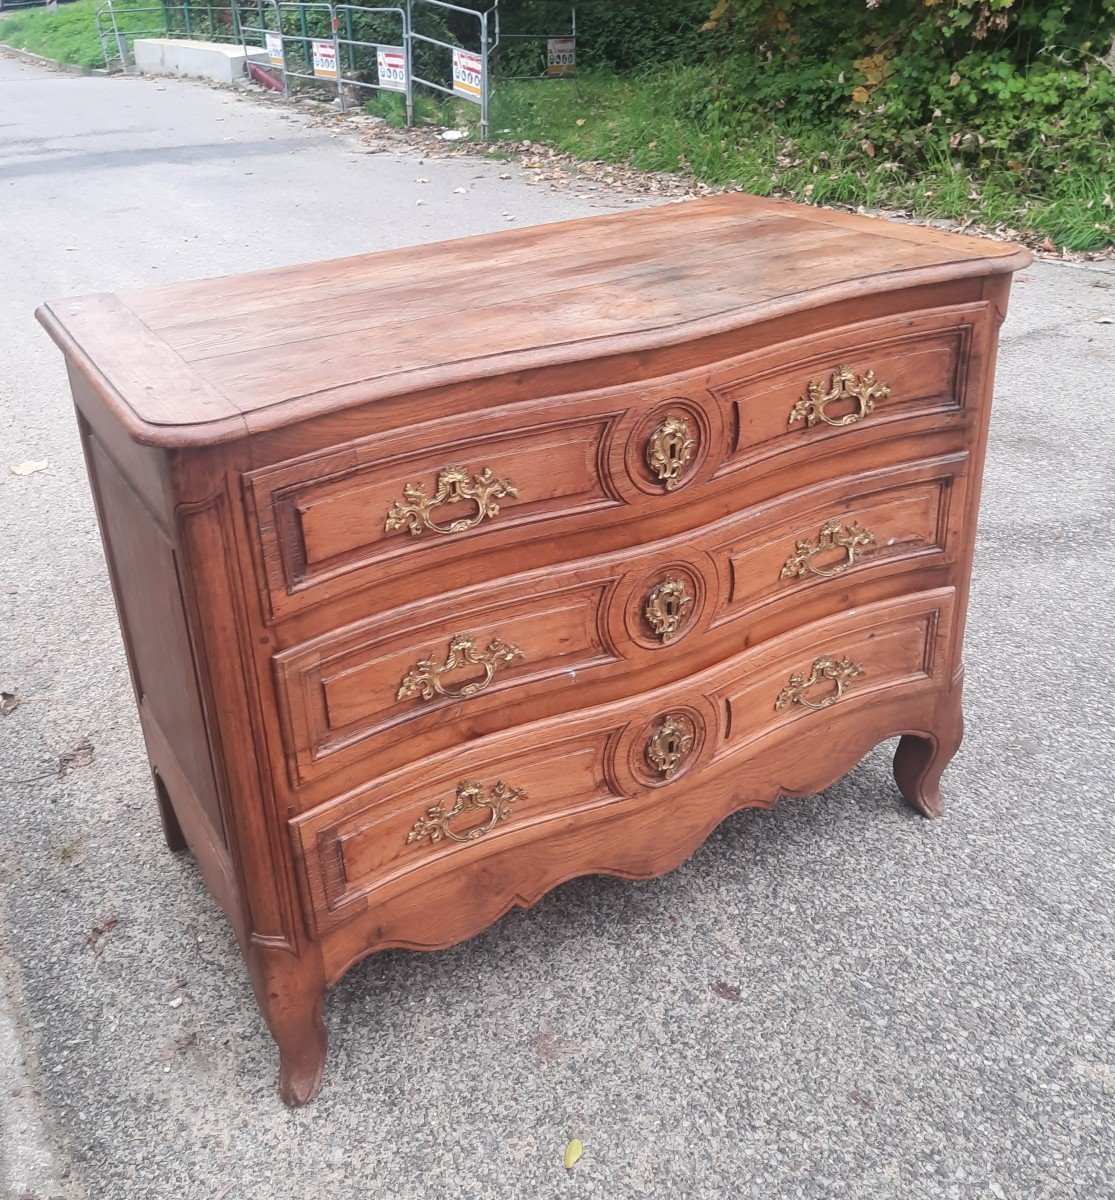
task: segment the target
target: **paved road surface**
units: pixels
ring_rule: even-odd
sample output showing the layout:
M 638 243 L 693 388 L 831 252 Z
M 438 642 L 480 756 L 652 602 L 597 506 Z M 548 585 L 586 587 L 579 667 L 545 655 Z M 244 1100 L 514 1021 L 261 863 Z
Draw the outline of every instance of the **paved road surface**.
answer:
M 0 974 L 12 1020 L 0 1021 L 5 1181 L 12 1195 L 175 1200 L 439 1197 L 955 1198 L 1097 1200 L 1115 1188 L 1113 748 L 1111 717 L 1115 324 L 1115 273 L 1038 264 L 1020 277 L 1004 341 L 968 647 L 969 737 L 946 779 L 954 804 L 946 821 L 926 824 L 900 805 L 882 747 L 826 794 L 730 819 L 688 865 L 657 883 L 579 880 L 464 946 L 436 955 L 385 953 L 350 973 L 327 1005 L 334 1049 L 319 1103 L 291 1114 L 274 1097 L 275 1058 L 232 941 L 189 863 L 163 849 L 59 356 L 30 316 L 41 298 L 216 274 L 391 246 L 589 212 L 595 201 L 541 191 L 474 159 L 418 161 L 413 151 L 373 155 L 299 114 L 196 85 L 71 77 L 0 59 L 0 687 L 23 698 L 0 732 Z M 85 738 L 95 747 L 92 764 L 30 783 L 10 783 L 46 772 Z M 581 1137 L 586 1154 L 569 1176 L 560 1163 L 567 1138 Z M 8 464 L 47 459 L 48 470 L 19 479 Z

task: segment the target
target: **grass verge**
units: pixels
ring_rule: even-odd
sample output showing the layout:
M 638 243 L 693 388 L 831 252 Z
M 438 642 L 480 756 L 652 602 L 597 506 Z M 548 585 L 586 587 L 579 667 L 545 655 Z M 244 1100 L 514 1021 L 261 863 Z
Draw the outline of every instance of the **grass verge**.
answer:
M 572 83 L 505 83 L 496 88 L 492 113 L 492 136 L 540 141 L 579 158 L 621 162 L 643 170 L 680 172 L 713 185 L 732 186 L 757 195 L 783 197 L 805 202 L 859 206 L 902 211 L 920 218 L 949 218 L 1038 244 L 1077 251 L 1098 251 L 1115 246 L 1114 179 L 1067 171 L 1035 183 L 1005 165 L 975 174 L 946 150 L 930 145 L 918 167 L 869 157 L 860 143 L 842 139 L 832 129 L 798 128 L 746 115 L 749 133 L 705 124 L 678 114 L 677 81 L 661 74 L 653 77 L 586 76 Z
M 32 52 L 57 62 L 82 67 L 102 67 L 106 66 L 103 50 L 98 36 L 95 12 L 104 0 L 77 0 L 61 6 L 54 14 L 44 7 L 16 10 L 0 19 L 0 42 L 16 48 Z M 114 4 L 118 29 L 129 34 L 166 35 L 153 0 L 144 0 L 143 5 L 134 8 L 125 3 Z

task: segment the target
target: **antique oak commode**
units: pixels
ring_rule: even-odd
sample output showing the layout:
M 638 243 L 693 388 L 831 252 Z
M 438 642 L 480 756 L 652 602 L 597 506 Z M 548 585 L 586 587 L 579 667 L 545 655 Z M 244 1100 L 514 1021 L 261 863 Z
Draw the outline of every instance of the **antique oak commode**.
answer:
M 584 872 L 646 878 L 676 867 L 729 812 L 829 786 L 881 740 L 901 733 L 893 770 L 903 795 L 922 814 L 940 813 L 939 777 L 961 740 L 961 645 L 997 341 L 1012 273 L 1030 260 L 1020 248 L 736 195 L 315 265 L 49 304 L 38 315 L 65 354 L 166 837 L 173 850 L 189 846 L 242 944 L 262 1011 L 280 1048 L 282 1098 L 302 1104 L 318 1091 L 326 1055 L 321 996 L 358 959 L 382 947 L 444 948 Z

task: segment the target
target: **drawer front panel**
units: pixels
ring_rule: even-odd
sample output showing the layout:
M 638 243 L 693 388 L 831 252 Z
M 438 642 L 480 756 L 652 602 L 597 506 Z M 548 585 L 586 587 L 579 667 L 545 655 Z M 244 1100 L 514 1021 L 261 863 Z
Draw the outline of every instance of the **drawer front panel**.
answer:
M 732 473 L 777 454 L 789 489 L 796 473 L 824 474 L 817 443 L 836 437 L 841 453 L 866 450 L 899 421 L 933 415 L 963 425 L 970 377 L 979 372 L 989 327 L 987 304 L 974 304 L 856 325 L 825 335 L 624 388 L 542 399 L 503 409 L 490 409 L 362 438 L 334 450 L 250 472 L 244 480 L 270 619 L 275 620 L 357 588 L 378 588 L 407 574 L 424 582 L 409 595 L 432 595 L 436 581 L 468 559 L 474 572 L 488 569 L 493 555 L 517 553 L 523 568 L 561 561 L 564 539 L 586 535 L 602 550 L 625 544 L 623 532 L 607 533 L 617 523 L 655 517 L 672 533 L 697 525 L 715 510 L 726 511 L 740 482 Z M 849 389 L 861 398 L 823 398 L 834 389 Z M 808 412 L 802 407 L 815 392 L 820 398 Z
M 954 562 L 964 514 L 963 492 L 969 457 L 962 453 L 846 481 L 836 488 L 812 489 L 810 495 L 775 507 L 777 516 L 767 523 L 749 522 L 745 533 L 735 529 L 709 549 L 723 578 L 724 603 L 712 622 L 714 626 L 745 618 L 758 606 L 784 597 L 788 600 L 837 579 L 852 582 L 883 571 Z
M 717 473 L 732 473 L 776 454 L 836 438 L 855 439 L 858 434 L 906 418 L 929 414 L 960 414 L 965 407 L 971 366 L 981 363 L 990 326 L 982 304 L 958 313 L 923 315 L 891 323 L 879 323 L 810 340 L 807 344 L 780 348 L 741 379 L 712 389 L 732 414 L 736 442 Z
M 309 590 L 357 571 L 381 575 L 403 556 L 415 555 L 423 571 L 462 554 L 461 545 L 492 534 L 519 536 L 523 527 L 548 520 L 593 514 L 621 503 L 609 486 L 603 463 L 615 416 L 594 414 L 583 419 L 499 430 L 475 439 L 451 435 L 435 449 L 399 454 L 384 460 L 382 439 L 366 440 L 309 460 L 251 473 L 247 478 L 249 500 L 255 514 L 272 608 L 276 615 L 299 607 L 298 598 Z M 458 421 L 452 434 L 464 430 Z
M 484 738 L 386 777 L 381 781 L 292 820 L 291 831 L 304 865 L 309 905 L 320 929 L 336 925 L 362 910 L 371 894 L 412 885 L 415 877 L 477 863 L 494 850 L 530 845 L 598 810 L 632 803 L 688 778 L 698 788 L 702 773 L 750 752 L 759 742 L 793 736 L 795 729 L 813 729 L 835 714 L 846 715 L 945 683 L 943 643 L 951 631 L 954 597 L 951 587 L 879 603 L 820 621 L 676 684 L 566 718 L 543 721 Z
M 630 686 L 631 675 L 650 666 L 683 672 L 687 655 L 717 638 L 734 654 L 740 647 L 739 627 L 764 604 L 791 603 L 824 587 L 836 594 L 864 581 L 922 566 L 942 566 L 954 560 L 968 457 L 960 453 L 806 490 L 767 507 L 723 520 L 685 538 L 668 539 L 633 554 L 604 556 L 469 589 L 346 628 L 276 655 L 274 662 L 292 785 L 304 785 L 356 760 L 376 760 L 404 728 L 407 736 L 464 739 L 481 723 L 484 733 L 579 706 L 585 684 L 612 682 L 617 693 Z
M 281 711 L 287 716 L 294 782 L 303 784 L 357 753 L 371 754 L 379 739 L 406 722 L 408 737 L 447 722 L 459 727 L 478 706 L 504 708 L 508 724 L 517 718 L 507 696 L 508 689 L 537 691 L 568 675 L 620 661 L 607 629 L 608 601 L 620 576 L 605 572 L 581 585 L 568 572 L 558 578 L 537 577 L 508 586 L 479 589 L 469 597 L 457 595 L 427 609 L 421 618 L 412 612 L 389 623 L 376 621 L 275 656 Z M 473 643 L 471 651 L 459 651 L 462 632 Z

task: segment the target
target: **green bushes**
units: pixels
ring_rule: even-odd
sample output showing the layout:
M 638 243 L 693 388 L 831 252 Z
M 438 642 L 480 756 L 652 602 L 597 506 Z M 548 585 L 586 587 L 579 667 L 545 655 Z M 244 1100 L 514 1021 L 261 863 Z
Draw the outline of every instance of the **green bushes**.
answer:
M 561 133 L 565 143 L 592 141 L 593 151 L 645 165 L 690 168 L 701 178 L 817 200 L 838 193 L 846 202 L 916 207 L 919 212 L 1003 224 L 1080 250 L 1115 242 L 1115 0 L 777 0 L 591 0 L 578 6 L 578 51 L 581 62 L 628 74 L 623 84 L 602 74 L 592 85 L 594 135 Z M 537 135 L 547 123 L 540 99 L 523 96 L 509 106 L 527 109 Z M 532 20 L 530 0 L 504 0 L 506 23 Z

